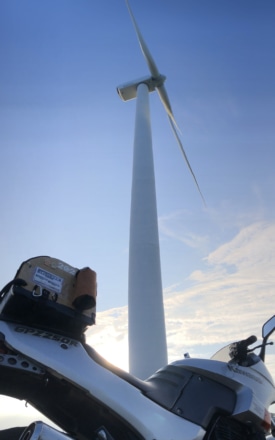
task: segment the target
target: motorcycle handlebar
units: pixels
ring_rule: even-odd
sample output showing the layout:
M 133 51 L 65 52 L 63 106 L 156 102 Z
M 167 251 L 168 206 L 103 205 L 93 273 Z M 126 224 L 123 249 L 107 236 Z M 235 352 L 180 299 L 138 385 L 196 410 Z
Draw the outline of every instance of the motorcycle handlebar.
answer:
M 257 337 L 253 335 L 246 339 L 238 342 L 233 343 L 230 348 L 230 355 L 231 359 L 234 359 L 240 361 L 244 361 L 246 360 L 248 351 L 247 350 L 248 346 L 256 342 L 257 341 Z

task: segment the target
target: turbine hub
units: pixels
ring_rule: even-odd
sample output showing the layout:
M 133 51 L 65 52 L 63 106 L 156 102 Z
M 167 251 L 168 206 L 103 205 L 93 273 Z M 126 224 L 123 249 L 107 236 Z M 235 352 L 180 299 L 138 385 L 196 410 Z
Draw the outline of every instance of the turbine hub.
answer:
M 157 88 L 163 85 L 164 81 L 167 80 L 165 76 L 160 74 L 159 76 L 155 78 L 151 76 L 141 78 L 117 87 L 117 91 L 120 97 L 123 101 L 127 101 L 136 98 L 137 93 L 137 89 L 140 84 L 146 84 L 148 88 L 149 92 L 152 92 Z

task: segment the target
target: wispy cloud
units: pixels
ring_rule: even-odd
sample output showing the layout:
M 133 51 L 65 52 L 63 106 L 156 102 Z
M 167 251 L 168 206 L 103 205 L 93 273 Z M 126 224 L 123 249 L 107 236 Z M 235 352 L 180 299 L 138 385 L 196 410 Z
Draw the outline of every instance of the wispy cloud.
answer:
M 195 283 L 193 287 L 184 292 L 179 293 L 166 301 L 166 310 L 169 309 L 167 330 L 169 335 L 169 322 L 181 314 L 184 322 L 182 328 L 187 344 L 198 345 L 204 340 L 209 344 L 226 341 L 238 337 L 243 337 L 252 332 L 259 335 L 261 323 L 274 312 L 270 306 L 273 302 L 275 283 L 274 269 L 275 259 L 274 243 L 275 237 L 275 223 L 263 223 L 254 224 L 241 230 L 234 239 L 215 250 L 205 259 L 206 265 L 204 270 L 194 272 L 189 276 Z
M 167 237 L 180 241 L 184 243 L 189 247 L 194 248 L 199 248 L 204 247 L 208 240 L 207 236 L 204 234 L 192 233 L 188 227 L 188 222 L 186 218 L 192 221 L 189 212 L 177 211 L 166 215 L 159 217 L 159 225 L 160 233 Z M 186 221 L 182 221 L 184 217 Z

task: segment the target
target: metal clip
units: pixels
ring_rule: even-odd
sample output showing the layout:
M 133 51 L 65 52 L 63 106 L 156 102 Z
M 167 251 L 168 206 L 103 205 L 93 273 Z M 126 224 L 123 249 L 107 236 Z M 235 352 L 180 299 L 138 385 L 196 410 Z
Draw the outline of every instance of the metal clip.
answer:
M 41 297 L 42 295 L 42 291 L 41 286 L 35 285 L 32 292 L 32 296 L 35 297 Z M 39 287 L 39 292 L 37 292 L 37 290 Z

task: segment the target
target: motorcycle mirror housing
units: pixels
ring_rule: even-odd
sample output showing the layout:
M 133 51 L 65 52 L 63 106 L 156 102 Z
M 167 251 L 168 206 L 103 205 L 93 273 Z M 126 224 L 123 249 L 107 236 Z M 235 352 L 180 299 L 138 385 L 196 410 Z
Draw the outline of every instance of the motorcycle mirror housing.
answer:
M 275 329 L 275 315 L 272 317 L 263 325 L 262 330 L 262 335 L 263 339 L 267 340 L 267 339 Z

